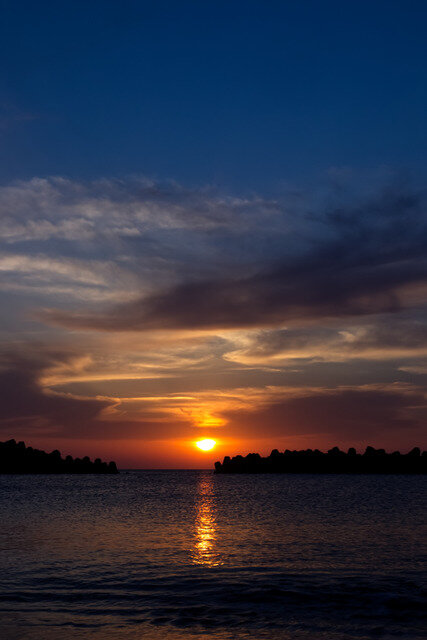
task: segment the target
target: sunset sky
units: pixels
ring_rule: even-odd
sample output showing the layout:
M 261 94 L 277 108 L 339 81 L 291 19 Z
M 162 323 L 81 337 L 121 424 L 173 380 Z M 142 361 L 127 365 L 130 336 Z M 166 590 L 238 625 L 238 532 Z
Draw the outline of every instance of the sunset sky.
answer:
M 201 468 L 228 454 L 290 448 L 370 445 L 403 450 L 427 445 L 427 191 L 427 75 L 426 2 L 417 0 L 281 1 L 177 1 L 9 2 L 1 2 L 0 137 L 0 441 L 13 437 L 44 449 L 116 460 L 120 467 Z M 204 438 L 217 440 L 216 449 L 201 452 L 193 443 Z

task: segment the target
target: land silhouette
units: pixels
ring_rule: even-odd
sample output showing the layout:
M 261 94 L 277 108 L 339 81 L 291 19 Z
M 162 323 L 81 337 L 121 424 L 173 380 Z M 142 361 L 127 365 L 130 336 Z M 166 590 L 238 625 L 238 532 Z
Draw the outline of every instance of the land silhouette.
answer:
M 0 474 L 119 474 L 115 461 L 107 463 L 98 458 L 92 462 L 89 457 L 75 458 L 69 455 L 63 458 L 58 450 L 55 450 L 50 453 L 27 446 L 22 442 L 17 442 L 13 439 L 4 442 L 0 442 Z
M 357 453 L 355 448 L 350 448 L 347 452 L 341 451 L 338 447 L 334 447 L 325 453 L 317 449 L 295 450 L 287 450 L 280 452 L 275 448 L 268 457 L 262 457 L 257 453 L 251 453 L 245 456 L 237 455 L 233 457 L 225 456 L 223 462 L 215 462 L 215 473 L 309 473 L 318 474 L 325 473 L 412 474 L 427 474 L 427 451 L 421 452 L 417 446 L 406 454 L 401 454 L 398 450 L 388 454 L 384 449 L 378 449 L 368 446 L 363 454 Z

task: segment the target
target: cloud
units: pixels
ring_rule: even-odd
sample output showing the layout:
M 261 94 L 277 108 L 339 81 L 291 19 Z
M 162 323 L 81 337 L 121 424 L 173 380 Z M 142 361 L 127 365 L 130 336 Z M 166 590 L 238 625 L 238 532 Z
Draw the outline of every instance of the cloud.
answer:
M 231 432 L 242 437 L 259 437 L 262 424 L 262 435 L 280 438 L 305 435 L 312 437 L 312 443 L 318 441 L 319 436 L 341 441 L 365 441 L 370 440 L 383 443 L 400 441 L 405 447 L 410 439 L 416 443 L 427 444 L 425 428 L 427 417 L 427 407 L 425 394 L 420 390 L 395 386 L 383 387 L 373 385 L 365 388 L 341 388 L 329 390 L 309 390 L 296 392 L 293 398 L 291 393 L 257 409 L 230 411 L 225 413 Z
M 140 178 L 122 180 L 104 179 L 88 182 L 78 182 L 59 177 L 35 178 L 0 187 L 0 240 L 10 243 L 37 241 L 47 241 L 52 238 L 70 241 L 85 241 L 102 238 L 107 241 L 113 238 L 127 240 L 137 238 L 151 230 L 174 231 L 179 230 L 209 232 L 216 229 L 244 229 L 256 225 L 260 216 L 274 218 L 279 206 L 273 201 L 256 197 L 242 198 L 221 195 L 212 189 L 186 189 L 173 182 L 158 183 L 152 180 Z
M 21 181 L 0 187 L 0 248 L 4 290 L 26 294 L 32 286 L 39 295 L 62 295 L 63 300 L 70 294 L 76 298 L 89 299 L 91 294 L 97 303 L 123 299 L 118 293 L 126 292 L 128 298 L 138 298 L 183 280 L 218 274 L 227 266 L 237 273 L 247 271 L 255 255 L 247 256 L 247 248 L 250 244 L 254 253 L 253 229 L 273 227 L 282 228 L 283 224 L 280 208 L 274 201 L 255 197 L 241 198 L 224 195 L 212 189 L 186 189 L 174 183 L 158 183 L 145 179 L 109 180 L 78 182 L 59 177 Z M 255 253 L 262 255 L 264 249 L 260 245 Z M 244 246 L 238 248 L 244 237 Z
M 0 432 L 3 438 L 38 438 L 43 437 L 77 439 L 127 439 L 136 437 L 140 440 L 164 440 L 193 430 L 195 423 L 193 410 L 181 411 L 195 398 L 178 394 L 173 394 L 150 396 L 146 394 L 135 398 L 124 398 L 100 396 L 90 397 L 80 394 L 74 394 L 56 388 L 61 380 L 84 376 L 84 371 L 92 365 L 92 358 L 88 356 L 75 356 L 72 352 L 28 344 L 18 349 L 4 351 L 0 356 L 0 389 L 2 400 L 0 407 Z
M 416 307 L 427 299 L 427 262 L 424 249 L 427 239 L 426 197 L 423 192 L 397 185 L 358 201 L 353 192 L 351 206 L 344 198 L 322 198 L 302 194 L 286 194 L 277 200 L 226 196 L 212 189 L 186 189 L 174 183 L 157 183 L 146 179 L 102 180 L 84 183 L 58 177 L 20 182 L 0 188 L 0 241 L 5 249 L 13 244 L 18 250 L 12 254 L 4 251 L 1 260 L 10 266 L 4 289 L 25 292 L 31 285 L 50 296 L 62 292 L 87 301 L 93 292 L 94 303 L 124 302 L 122 307 L 99 307 L 99 313 L 77 306 L 72 313 L 59 309 L 49 311 L 42 317 L 66 327 L 113 331 L 158 329 L 207 329 L 278 326 L 289 323 L 305 324 L 323 319 L 362 316 Z M 127 291 L 128 303 L 118 293 Z
M 355 208 L 319 212 L 315 223 L 307 216 L 307 235 L 314 234 L 311 242 L 301 242 L 282 236 L 281 256 L 272 238 L 272 256 L 258 256 L 245 276 L 240 268 L 232 269 L 226 264 L 212 277 L 188 276 L 188 271 L 178 274 L 179 282 L 143 296 L 138 300 L 96 314 L 79 311 L 72 313 L 49 309 L 43 316 L 46 320 L 66 327 L 110 331 L 167 329 L 221 329 L 278 326 L 290 323 L 304 325 L 321 320 L 367 316 L 382 313 L 394 313 L 403 309 L 418 308 L 427 302 L 427 259 L 424 252 L 427 239 L 427 220 L 424 195 L 390 192 Z M 245 262 L 249 264 L 250 246 Z M 317 228 L 320 223 L 324 228 L 320 233 Z
M 96 379 L 96 364 L 91 356 L 75 355 L 64 350 L 27 345 L 1 354 L 0 387 L 3 401 L 0 407 L 0 432 L 4 438 L 14 437 L 33 440 L 43 438 L 81 440 L 123 440 L 135 438 L 141 441 L 195 438 L 199 429 L 218 430 L 218 435 L 247 440 L 265 438 L 311 438 L 311 444 L 325 439 L 363 441 L 375 436 L 379 443 L 400 442 L 402 447 L 409 439 L 419 444 L 423 442 L 427 412 L 426 396 L 421 389 L 403 384 L 353 386 L 333 388 L 314 388 L 299 386 L 263 386 L 260 380 L 255 387 L 231 387 L 230 382 L 219 388 L 212 385 L 218 375 L 211 379 L 211 388 L 206 389 L 206 380 L 200 388 L 189 391 L 192 383 L 186 370 L 183 379 L 177 379 L 178 390 L 161 380 L 154 390 L 142 377 L 135 388 L 136 396 L 91 396 L 84 391 L 91 386 L 85 381 L 86 371 Z M 67 391 L 68 386 L 74 387 L 80 379 L 80 392 Z M 117 391 L 120 387 L 116 379 L 113 386 Z
M 330 326 L 311 326 L 300 328 L 278 329 L 268 329 L 246 332 L 235 340 L 235 348 L 224 355 L 227 360 L 251 366 L 287 366 L 290 360 L 312 360 L 328 362 L 340 362 L 355 359 L 385 360 L 403 357 L 418 358 L 427 355 L 427 327 L 421 317 L 409 317 L 397 313 L 393 316 L 380 315 L 366 319 L 359 319 L 358 323 L 352 322 Z
M 50 177 L 0 187 L 0 285 L 5 300 L 2 335 L 14 352 L 0 357 L 3 405 L 0 409 L 0 423 L 3 434 L 48 433 L 55 437 L 164 439 L 189 436 L 200 425 L 254 438 L 265 430 L 273 437 L 303 433 L 314 438 L 360 435 L 419 434 L 424 417 L 423 393 L 409 388 L 384 388 L 392 380 L 407 380 L 426 362 L 427 346 L 425 315 L 427 296 L 427 217 L 425 194 L 399 185 L 358 197 L 311 197 L 305 193 L 273 199 L 227 197 L 212 189 L 185 189 L 176 184 L 139 180 L 79 182 Z M 12 346 L 18 326 L 26 346 Z M 38 334 L 43 343 L 39 349 L 30 346 Z M 359 387 L 368 382 L 384 386 Z M 55 350 L 42 345 L 61 345 Z
M 0 372 L 0 385 L 2 400 L 0 404 L 0 428 L 3 433 L 14 433 L 55 434 L 59 435 L 63 432 L 72 433 L 76 427 L 81 430 L 90 430 L 90 427 L 103 411 L 112 405 L 112 401 L 107 399 L 92 398 L 77 398 L 70 395 L 54 393 L 40 385 L 39 378 L 41 372 L 58 358 L 59 354 L 40 353 L 36 356 L 30 353 L 16 352 L 3 354 L 2 365 Z
M 69 258 L 40 254 L 28 255 L 2 252 L 0 256 L 0 289 L 4 291 L 14 291 L 24 293 L 38 294 L 44 296 L 51 294 L 57 295 L 62 294 L 66 297 L 71 297 L 88 301 L 120 301 L 132 299 L 132 288 L 139 284 L 137 279 L 124 267 L 105 260 L 96 260 Z

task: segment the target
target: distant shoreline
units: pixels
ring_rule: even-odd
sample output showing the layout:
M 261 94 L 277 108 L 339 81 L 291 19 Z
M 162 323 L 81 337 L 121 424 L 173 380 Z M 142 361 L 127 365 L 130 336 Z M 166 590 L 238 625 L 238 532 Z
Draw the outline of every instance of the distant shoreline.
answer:
M 280 453 L 276 448 L 271 452 L 270 456 L 262 457 L 257 453 L 251 453 L 246 456 L 237 455 L 232 458 L 225 456 L 223 462 L 215 462 L 215 474 L 246 473 L 297 473 L 322 474 L 427 474 L 427 451 L 421 452 L 419 448 L 415 446 L 408 454 L 402 454 L 398 451 L 388 453 L 383 449 L 378 449 L 368 446 L 363 454 L 357 453 L 355 449 L 351 448 L 346 452 L 341 451 L 337 446 L 325 453 L 317 449 L 310 449 L 297 451 L 286 450 Z
M 55 450 L 50 453 L 27 446 L 22 442 L 17 442 L 13 439 L 4 442 L 0 442 L 0 474 L 76 474 L 119 474 L 115 461 L 107 463 L 98 458 L 92 462 L 89 457 L 75 458 L 69 455 L 63 458 L 58 450 Z

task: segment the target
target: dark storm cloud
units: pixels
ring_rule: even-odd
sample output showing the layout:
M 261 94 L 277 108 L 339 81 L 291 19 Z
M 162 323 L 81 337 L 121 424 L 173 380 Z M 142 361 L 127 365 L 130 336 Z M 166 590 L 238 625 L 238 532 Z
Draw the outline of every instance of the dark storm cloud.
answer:
M 225 416 L 230 422 L 230 431 L 251 437 L 259 436 L 261 424 L 263 435 L 270 435 L 279 437 L 309 435 L 323 435 L 345 440 L 350 439 L 364 440 L 371 437 L 378 438 L 384 442 L 396 436 L 405 442 L 410 436 L 426 443 L 425 425 L 427 418 L 427 408 L 424 393 L 403 389 L 357 389 L 339 389 L 331 391 L 317 391 L 297 397 L 288 397 L 255 411 L 230 411 Z
M 80 312 L 73 314 L 52 310 L 45 313 L 44 317 L 65 326 L 113 331 L 155 329 L 210 329 L 278 325 L 285 322 L 309 322 L 313 320 L 394 312 L 426 301 L 427 261 L 425 250 L 427 243 L 427 219 L 424 196 L 390 192 L 355 209 L 334 208 L 307 220 L 307 225 L 313 224 L 317 230 L 308 247 L 295 256 L 289 249 L 292 238 L 283 243 L 282 258 L 258 261 L 257 272 L 245 277 L 223 272 L 221 277 L 183 282 L 162 292 L 152 294 L 132 303 L 120 305 L 102 314 L 96 315 Z M 409 291 L 418 286 L 418 293 L 408 302 Z

